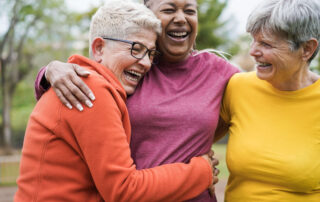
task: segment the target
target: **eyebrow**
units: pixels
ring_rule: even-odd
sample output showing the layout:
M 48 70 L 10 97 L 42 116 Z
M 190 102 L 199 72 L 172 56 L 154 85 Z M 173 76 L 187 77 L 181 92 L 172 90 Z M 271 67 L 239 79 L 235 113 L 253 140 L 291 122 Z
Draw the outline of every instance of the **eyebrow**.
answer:
M 185 5 L 184 8 L 192 6 L 190 7 L 193 7 L 197 8 L 198 6 L 195 4 L 189 3 Z M 165 3 L 159 6 L 165 5 L 169 5 L 173 7 L 175 7 L 177 6 L 173 3 Z
M 148 45 L 138 40 L 134 40 L 133 42 L 136 42 L 137 44 L 137 42 L 145 46 L 149 49 L 151 50 L 156 49 L 156 45 L 154 45 L 150 48 L 147 46 Z

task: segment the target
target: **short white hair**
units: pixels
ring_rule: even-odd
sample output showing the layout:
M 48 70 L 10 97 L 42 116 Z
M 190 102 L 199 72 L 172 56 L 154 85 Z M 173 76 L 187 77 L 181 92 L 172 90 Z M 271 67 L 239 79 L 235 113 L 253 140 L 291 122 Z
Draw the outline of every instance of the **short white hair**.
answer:
M 93 41 L 96 37 L 109 37 L 113 38 L 126 39 L 130 35 L 137 33 L 142 29 L 146 29 L 153 30 L 158 36 L 161 32 L 161 21 L 155 16 L 153 12 L 144 5 L 140 3 L 133 2 L 130 0 L 107 0 L 105 4 L 99 8 L 93 16 L 91 20 L 89 35 L 89 51 L 91 56 L 91 45 Z
M 261 31 L 263 32 L 265 31 L 285 36 L 290 45 L 291 51 L 297 50 L 301 45 L 303 43 L 313 38 L 317 39 L 320 43 L 320 0 L 264 0 L 264 2 L 257 7 L 250 15 L 248 19 L 246 29 L 248 33 L 254 34 Z M 309 62 L 315 57 L 319 50 L 319 45 L 314 54 L 310 59 Z

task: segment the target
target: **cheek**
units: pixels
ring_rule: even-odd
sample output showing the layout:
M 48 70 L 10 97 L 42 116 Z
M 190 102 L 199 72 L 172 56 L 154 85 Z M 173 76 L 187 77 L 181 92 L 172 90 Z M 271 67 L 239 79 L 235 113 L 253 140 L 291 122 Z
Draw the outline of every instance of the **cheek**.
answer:
M 196 28 L 197 30 L 198 24 L 198 16 L 197 16 L 192 19 L 192 23 L 195 29 Z

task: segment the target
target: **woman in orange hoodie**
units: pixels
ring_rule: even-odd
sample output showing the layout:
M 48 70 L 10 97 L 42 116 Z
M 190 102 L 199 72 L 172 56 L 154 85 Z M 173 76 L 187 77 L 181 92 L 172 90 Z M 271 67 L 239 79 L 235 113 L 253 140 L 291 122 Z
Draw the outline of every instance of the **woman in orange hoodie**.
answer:
M 20 173 L 18 181 L 18 190 L 15 196 L 15 201 L 55 201 L 153 201 L 180 201 L 192 198 L 211 186 L 213 182 L 213 162 L 206 156 L 192 158 L 188 164 L 182 163 L 169 164 L 138 171 L 130 155 L 130 124 L 128 112 L 126 106 L 126 96 L 133 93 L 139 81 L 150 68 L 153 58 L 157 53 L 155 45 L 156 38 L 161 28 L 160 22 L 151 11 L 144 6 L 136 3 L 118 0 L 109 2 L 99 9 L 92 19 L 90 30 L 90 59 L 77 55 L 71 56 L 68 62 L 77 64 L 91 72 L 90 77 L 84 79 L 87 85 L 92 89 L 97 98 L 91 110 L 85 109 L 81 112 L 74 110 L 70 110 L 60 102 L 52 89 L 42 96 L 32 113 L 27 127 L 22 154 Z

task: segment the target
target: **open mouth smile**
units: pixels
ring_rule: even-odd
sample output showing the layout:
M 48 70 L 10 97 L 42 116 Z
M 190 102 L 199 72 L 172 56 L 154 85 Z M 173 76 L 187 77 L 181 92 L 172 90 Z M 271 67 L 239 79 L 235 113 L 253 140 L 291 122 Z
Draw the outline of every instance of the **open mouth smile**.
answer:
M 184 41 L 190 34 L 189 32 L 183 31 L 170 31 L 168 32 L 167 33 L 167 34 L 172 40 L 177 41 Z
M 177 38 L 184 38 L 188 36 L 190 34 L 187 32 L 168 32 L 167 34 L 172 37 Z
M 267 68 L 271 66 L 271 65 L 272 64 L 268 63 L 257 62 L 257 66 L 260 68 Z
M 128 79 L 129 81 L 138 82 L 143 76 L 144 75 L 140 73 L 133 70 L 126 70 L 125 69 L 124 74 L 127 80 Z

